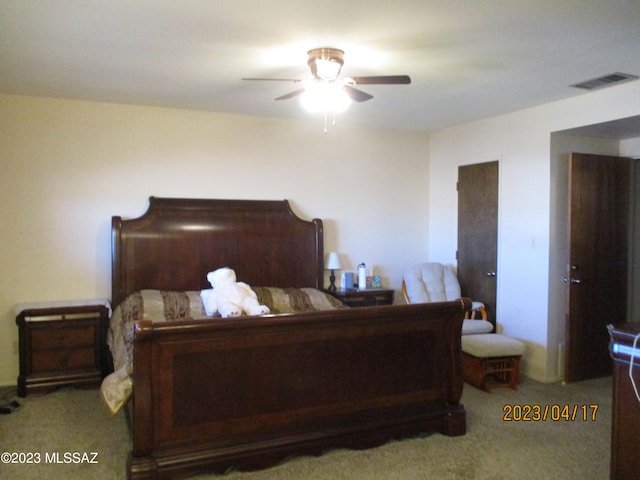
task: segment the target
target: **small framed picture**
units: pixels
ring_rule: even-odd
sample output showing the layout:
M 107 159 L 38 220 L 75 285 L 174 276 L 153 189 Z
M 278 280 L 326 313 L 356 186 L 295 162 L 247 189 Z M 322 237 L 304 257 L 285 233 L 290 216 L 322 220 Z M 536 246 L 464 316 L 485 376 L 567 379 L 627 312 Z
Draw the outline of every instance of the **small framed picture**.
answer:
M 367 276 L 366 279 L 366 285 L 367 289 L 377 289 L 381 288 L 381 279 L 379 275 L 375 275 L 373 276 Z

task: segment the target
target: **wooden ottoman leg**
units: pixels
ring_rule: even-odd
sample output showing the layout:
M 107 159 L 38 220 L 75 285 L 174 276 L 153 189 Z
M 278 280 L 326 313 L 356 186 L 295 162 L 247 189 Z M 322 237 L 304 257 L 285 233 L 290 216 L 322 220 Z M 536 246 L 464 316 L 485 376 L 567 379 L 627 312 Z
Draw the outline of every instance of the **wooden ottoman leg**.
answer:
M 476 357 L 472 355 L 463 352 L 463 377 L 465 381 L 478 388 L 486 391 L 490 391 L 486 388 L 485 380 L 486 375 L 485 370 L 485 364 L 484 359 Z
M 510 378 L 510 386 L 513 390 L 517 390 L 518 386 L 520 382 L 520 370 L 519 368 L 520 356 L 516 356 L 511 358 L 512 366 Z

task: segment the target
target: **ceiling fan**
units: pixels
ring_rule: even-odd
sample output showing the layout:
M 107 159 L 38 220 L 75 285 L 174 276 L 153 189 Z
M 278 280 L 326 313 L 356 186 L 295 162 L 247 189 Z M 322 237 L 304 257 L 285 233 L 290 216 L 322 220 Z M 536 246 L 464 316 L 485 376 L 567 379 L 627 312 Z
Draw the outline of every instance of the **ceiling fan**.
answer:
M 360 103 L 369 100 L 374 96 L 354 87 L 358 85 L 387 85 L 410 84 L 412 79 L 407 75 L 362 76 L 338 78 L 344 62 L 344 51 L 336 48 L 323 47 L 313 49 L 308 51 L 308 64 L 313 78 L 309 80 L 282 78 L 245 78 L 241 80 L 276 81 L 285 81 L 304 84 L 304 87 L 278 97 L 274 100 L 285 100 L 293 98 L 306 92 L 314 86 L 330 85 L 343 90 L 350 99 Z

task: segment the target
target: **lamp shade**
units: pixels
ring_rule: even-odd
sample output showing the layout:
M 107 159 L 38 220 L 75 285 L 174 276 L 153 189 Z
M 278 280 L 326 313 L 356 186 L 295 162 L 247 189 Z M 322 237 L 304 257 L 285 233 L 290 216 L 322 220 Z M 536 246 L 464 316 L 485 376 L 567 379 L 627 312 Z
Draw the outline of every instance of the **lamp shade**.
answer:
M 332 252 L 328 254 L 327 260 L 325 268 L 329 270 L 338 270 L 342 268 L 341 265 L 338 253 L 334 252 Z

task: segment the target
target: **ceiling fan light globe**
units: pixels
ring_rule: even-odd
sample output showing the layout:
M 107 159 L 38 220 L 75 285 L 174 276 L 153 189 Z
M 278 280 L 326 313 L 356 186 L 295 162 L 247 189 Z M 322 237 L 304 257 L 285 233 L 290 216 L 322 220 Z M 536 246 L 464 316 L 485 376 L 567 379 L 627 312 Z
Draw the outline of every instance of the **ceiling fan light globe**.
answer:
M 340 113 L 345 111 L 350 105 L 352 101 L 348 95 L 343 88 L 336 88 L 332 97 L 332 111 L 336 113 Z
M 346 110 L 351 103 L 351 99 L 342 87 L 333 83 L 314 83 L 306 88 L 300 99 L 303 108 L 311 113 L 326 112 L 340 113 Z
M 306 88 L 304 93 L 300 97 L 300 102 L 302 106 L 307 112 L 312 113 L 317 113 L 323 109 L 322 101 L 322 96 L 314 89 Z

